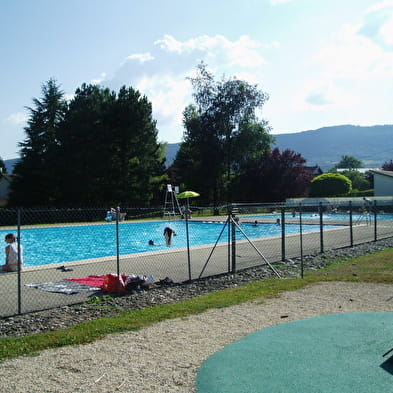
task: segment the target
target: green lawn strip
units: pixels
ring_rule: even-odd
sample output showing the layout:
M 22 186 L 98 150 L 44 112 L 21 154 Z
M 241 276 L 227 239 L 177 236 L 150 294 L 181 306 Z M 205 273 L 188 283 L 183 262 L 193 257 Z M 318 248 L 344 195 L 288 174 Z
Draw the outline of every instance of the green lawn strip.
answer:
M 43 350 L 67 345 L 84 344 L 92 342 L 109 334 L 137 330 L 155 323 L 173 318 L 186 317 L 193 314 L 200 313 L 212 308 L 221 308 L 239 304 L 249 301 L 256 300 L 262 301 L 286 291 L 298 290 L 310 284 L 323 281 L 357 281 L 387 283 L 393 283 L 393 248 L 376 253 L 354 258 L 342 263 L 333 265 L 321 270 L 308 273 L 304 279 L 297 278 L 285 279 L 273 279 L 251 283 L 234 288 L 222 290 L 176 303 L 156 306 L 140 310 L 134 310 L 123 312 L 117 316 L 103 318 L 79 324 L 66 329 L 38 334 L 0 339 L 0 360 L 24 355 L 31 355 Z
M 359 257 L 353 258 L 341 263 L 331 265 L 323 269 L 307 273 L 306 277 L 318 278 L 322 281 L 332 280 L 339 281 L 356 281 L 382 283 L 393 284 L 393 248 L 365 255 Z

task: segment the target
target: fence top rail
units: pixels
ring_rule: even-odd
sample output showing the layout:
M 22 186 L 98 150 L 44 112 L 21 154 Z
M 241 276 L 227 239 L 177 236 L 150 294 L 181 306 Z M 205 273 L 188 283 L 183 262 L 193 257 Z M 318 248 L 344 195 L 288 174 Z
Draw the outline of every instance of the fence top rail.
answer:
M 348 206 L 350 203 L 354 206 L 363 206 L 366 204 L 373 205 L 375 202 L 378 206 L 389 205 L 393 205 L 393 196 L 391 197 L 346 197 L 324 198 L 295 198 L 287 199 L 285 203 L 286 207 L 309 206 L 315 206 L 319 205 L 328 206 Z

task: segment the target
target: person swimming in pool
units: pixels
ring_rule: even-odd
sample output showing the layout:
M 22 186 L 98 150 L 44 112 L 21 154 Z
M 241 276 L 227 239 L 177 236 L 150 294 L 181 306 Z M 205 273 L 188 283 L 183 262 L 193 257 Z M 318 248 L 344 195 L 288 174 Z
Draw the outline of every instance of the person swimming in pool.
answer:
M 172 243 L 173 236 L 177 236 L 176 232 L 171 228 L 170 227 L 166 227 L 163 234 L 165 238 L 167 248 L 168 247 L 170 247 Z

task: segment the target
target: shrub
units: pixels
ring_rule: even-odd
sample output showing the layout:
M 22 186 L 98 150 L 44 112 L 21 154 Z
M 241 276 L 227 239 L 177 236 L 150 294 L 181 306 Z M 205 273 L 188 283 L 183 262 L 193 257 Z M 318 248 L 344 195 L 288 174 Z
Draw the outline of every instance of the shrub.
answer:
M 358 197 L 365 197 L 374 196 L 374 189 L 362 190 L 352 189 L 352 190 L 349 196 Z
M 339 197 L 348 195 L 352 189 L 352 183 L 350 179 L 343 175 L 338 173 L 325 173 L 314 178 L 311 182 L 310 195 L 313 197 Z

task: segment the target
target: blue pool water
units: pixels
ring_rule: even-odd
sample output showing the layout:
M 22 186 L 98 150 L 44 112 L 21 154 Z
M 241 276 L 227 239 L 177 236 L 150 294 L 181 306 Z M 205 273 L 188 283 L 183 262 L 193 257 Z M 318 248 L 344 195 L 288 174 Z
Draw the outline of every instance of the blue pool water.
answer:
M 57 226 L 38 228 L 22 228 L 21 233 L 21 243 L 24 248 L 24 258 L 25 266 L 31 266 L 58 263 L 116 255 L 116 227 L 114 223 L 107 223 L 95 225 Z M 186 232 L 186 225 L 183 220 L 171 221 L 149 222 L 132 223 L 124 222 L 119 225 L 119 242 L 121 255 L 168 249 L 165 244 L 163 231 L 166 226 L 170 226 L 178 235 L 173 239 L 172 248 L 182 248 L 187 247 Z M 225 223 L 189 222 L 190 246 L 195 246 L 215 243 Z M 274 224 L 259 224 L 256 228 L 250 224 L 242 224 L 242 229 L 250 239 L 281 235 L 281 226 Z M 287 224 L 285 229 L 286 234 L 299 233 L 299 224 Z M 302 225 L 303 232 L 319 230 L 319 225 Z M 220 238 L 220 242 L 225 242 L 227 238 L 227 227 Z M 3 240 L 8 231 L 0 230 L 0 236 Z M 237 239 L 244 240 L 244 236 L 238 230 Z M 148 246 L 149 239 L 154 240 L 155 246 Z

